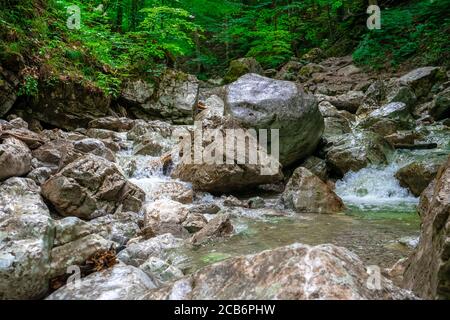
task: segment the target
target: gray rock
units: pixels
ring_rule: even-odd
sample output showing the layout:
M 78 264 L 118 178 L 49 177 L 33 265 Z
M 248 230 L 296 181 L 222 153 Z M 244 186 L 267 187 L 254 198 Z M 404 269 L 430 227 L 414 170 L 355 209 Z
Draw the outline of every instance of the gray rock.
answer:
M 46 167 L 39 167 L 31 171 L 27 176 L 27 178 L 32 179 L 36 184 L 40 186 L 41 185 L 47 180 L 51 177 L 50 176 L 56 173 L 58 169 L 58 167 L 54 166 L 50 166 Z
M 54 246 L 58 247 L 68 243 L 79 239 L 84 237 L 95 233 L 98 231 L 94 225 L 86 222 L 78 218 L 74 217 L 68 217 L 63 219 L 56 221 L 55 226 L 55 235 Z
M 223 214 L 219 214 L 209 221 L 208 224 L 199 231 L 192 236 L 189 242 L 194 245 L 201 245 L 207 242 L 215 240 L 223 237 L 228 236 L 232 233 L 234 229 L 229 215 Z
M 39 194 L 39 188 L 32 180 L 23 178 L 11 178 L 0 185 L 0 299 L 37 299 L 42 297 L 48 289 L 50 265 L 50 251 L 53 245 L 54 233 L 54 224 L 48 209 Z
M 325 160 L 313 156 L 309 156 L 306 160 L 301 166 L 307 169 L 312 173 L 318 177 L 323 181 L 326 182 L 328 178 L 328 169 Z
M 85 139 L 84 139 L 74 142 L 74 149 L 82 152 L 92 154 L 106 159 L 114 163 L 116 159 L 114 153 L 108 148 L 107 148 L 103 142 L 97 139 L 89 138 Z
M 151 289 L 156 287 L 149 277 L 141 270 L 135 267 L 119 264 L 109 269 L 94 273 L 85 278 L 81 279 L 79 283 L 71 283 L 59 289 L 46 298 L 48 300 L 139 300 Z
M 191 136 L 184 137 L 178 146 L 172 153 L 172 160 L 178 159 L 174 164 L 174 168 L 171 174 L 173 178 L 192 183 L 194 190 L 218 193 L 240 190 L 260 185 L 279 182 L 282 178 L 281 166 L 277 159 L 268 155 L 265 148 L 261 147 L 254 135 L 229 118 L 215 117 L 209 121 L 204 121 L 194 130 L 204 132 L 201 139 L 191 139 Z M 234 148 L 230 148 L 230 144 L 226 145 L 226 140 L 234 139 Z M 193 161 L 195 154 L 202 156 L 202 161 Z M 184 150 L 189 150 L 187 154 L 183 154 Z M 232 133 L 226 131 L 233 128 Z M 211 136 L 215 137 L 212 143 Z
M 193 122 L 194 114 L 194 110 L 198 102 L 199 80 L 194 76 L 178 71 L 168 69 L 162 76 L 159 82 L 159 90 L 147 102 L 136 107 L 131 106 L 132 112 L 140 118 L 150 120 L 156 118 L 154 117 L 170 120 L 175 123 L 180 124 L 189 124 Z
M 90 221 L 90 225 L 95 226 L 99 234 L 106 239 L 116 242 L 119 245 L 124 245 L 131 239 L 136 237 L 141 231 L 139 225 L 143 225 L 142 224 L 143 217 L 139 214 L 134 212 L 120 212 L 113 215 L 108 215 L 96 218 Z
M 434 119 L 438 121 L 450 117 L 450 88 L 447 88 L 447 89 L 441 92 L 436 96 L 431 108 L 430 113 L 430 114 Z
M 150 257 L 147 261 L 142 264 L 139 268 L 147 274 L 158 286 L 165 283 L 176 280 L 184 275 L 182 271 L 178 268 L 172 265 L 166 261 L 155 257 Z
M 406 166 L 399 169 L 395 175 L 395 176 L 400 182 L 401 186 L 409 189 L 414 196 L 418 197 L 424 191 L 433 180 L 436 176 L 439 169 L 445 161 L 445 159 L 433 158 L 429 158 L 423 161 L 415 161 Z
M 132 211 L 136 212 L 140 209 L 145 196 L 144 192 L 134 185 L 127 181 L 115 164 L 97 156 L 91 155 L 85 155 L 70 164 L 64 168 L 57 174 L 53 176 L 42 185 L 42 193 L 44 197 L 50 201 L 58 212 L 64 216 L 75 216 L 84 219 L 91 219 L 120 211 Z
M 372 112 L 362 121 L 358 125 L 358 127 L 370 130 L 383 136 L 389 135 L 394 133 L 400 130 L 404 130 L 413 129 L 415 125 L 415 122 L 406 104 L 400 102 L 396 102 L 385 105 L 379 109 Z
M 342 135 L 331 144 L 333 145 L 325 147 L 326 159 L 327 164 L 333 173 L 338 176 L 342 176 L 351 171 L 356 172 L 370 164 L 386 164 L 388 158 L 393 151 L 392 146 L 382 137 L 374 133 L 368 132 L 354 132 L 356 133 Z
M 450 234 L 449 224 L 450 222 L 450 196 L 450 157 L 446 164 L 440 169 L 434 182 L 429 185 L 422 195 L 419 207 L 419 211 L 422 220 L 420 241 L 416 250 L 409 258 L 406 264 L 406 269 L 404 275 L 404 283 L 405 287 L 413 291 L 422 298 L 427 299 L 439 299 L 446 300 L 450 299 L 450 276 L 449 272 L 450 264 L 450 244 L 449 240 Z
M 247 127 L 257 129 L 279 129 L 280 161 L 283 165 L 288 165 L 311 154 L 317 146 L 324 129 L 323 119 L 317 107 L 317 102 L 314 96 L 306 94 L 297 84 L 290 82 L 270 79 L 254 74 L 248 74 L 228 86 L 225 109 L 227 114 Z
M 198 213 L 190 213 L 182 224 L 183 227 L 190 233 L 195 233 L 199 231 L 206 226 L 208 222 L 207 220 L 202 214 Z
M 149 291 L 144 299 L 159 300 L 159 299 L 190 300 L 216 299 L 221 300 L 264 300 L 268 299 L 305 300 L 358 300 L 415 299 L 412 294 L 393 285 L 391 281 L 381 276 L 380 280 L 381 290 L 376 290 L 372 287 L 366 268 L 358 257 L 346 249 L 330 245 L 322 245 L 314 247 L 300 244 L 294 244 L 289 246 L 266 251 L 253 255 L 243 256 L 225 260 L 203 268 L 191 275 L 169 284 L 161 288 Z
M 103 118 L 99 118 L 94 120 L 89 123 L 88 127 L 90 128 L 94 128 L 110 130 L 120 132 L 125 132 L 131 130 L 134 125 L 135 121 L 134 120 L 123 117 L 119 118 L 115 117 L 105 117 Z
M 265 200 L 260 197 L 253 197 L 248 200 L 248 207 L 252 209 L 260 209 L 265 207 Z
M 147 261 L 151 257 L 155 257 L 160 259 L 165 260 L 170 250 L 180 247 L 184 242 L 180 239 L 176 238 L 171 234 L 163 234 L 165 235 L 160 235 L 145 241 L 134 243 L 128 244 L 127 247 L 118 254 L 118 258 L 125 263 L 131 265 L 138 267 Z
M 131 104 L 137 105 L 146 103 L 150 99 L 153 94 L 155 89 L 153 85 L 142 80 L 139 79 L 134 81 L 129 81 L 125 84 L 120 98 L 126 103 Z M 109 128 L 103 128 L 106 129 L 111 129 Z
M 399 79 L 399 83 L 402 85 L 409 86 L 414 91 L 415 95 L 419 98 L 427 96 L 436 82 L 440 80 L 444 80 L 445 76 L 444 72 L 441 68 L 437 67 L 424 67 L 413 70 Z
M 30 149 L 28 148 L 26 144 L 19 140 L 14 138 L 6 138 L 0 146 L 0 181 L 4 180 L 8 178 L 18 176 L 22 176 L 26 174 L 31 171 L 31 161 L 32 157 Z
M 180 203 L 170 200 L 158 200 L 158 201 L 151 203 L 145 205 L 143 210 L 145 215 L 144 222 L 144 227 L 152 230 L 155 235 L 160 235 L 170 233 L 178 237 L 182 237 L 187 235 L 187 232 L 182 225 L 185 221 L 189 213 L 189 209 Z
M 113 243 L 96 234 L 91 234 L 75 240 L 76 234 L 74 233 L 70 242 L 54 247 L 51 251 L 50 274 L 52 278 L 66 273 L 68 267 L 75 265 L 81 265 L 90 257 L 97 252 L 101 250 L 109 250 L 113 244 Z
M 297 212 L 304 213 L 320 213 L 327 214 L 340 213 L 344 211 L 345 207 L 343 202 L 325 182 L 305 168 L 299 167 L 294 172 L 286 186 L 281 198 L 282 202 L 289 208 L 293 209 Z

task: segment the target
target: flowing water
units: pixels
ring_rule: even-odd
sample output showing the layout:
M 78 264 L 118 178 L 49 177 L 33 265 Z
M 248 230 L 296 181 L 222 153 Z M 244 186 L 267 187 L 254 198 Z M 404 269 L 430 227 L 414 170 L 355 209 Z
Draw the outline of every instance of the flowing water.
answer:
M 336 192 L 345 202 L 347 210 L 344 214 L 333 215 L 300 214 L 278 207 L 279 195 L 260 192 L 258 195 L 264 198 L 267 207 L 260 209 L 247 209 L 239 208 L 231 209 L 235 231 L 231 237 L 210 243 L 199 248 L 183 247 L 174 251 L 172 260 L 186 272 L 191 272 L 201 267 L 233 256 L 256 253 L 264 250 L 291 244 L 297 242 L 313 245 L 329 243 L 345 247 L 356 253 L 367 265 L 392 266 L 398 259 L 408 256 L 417 242 L 420 228 L 420 221 L 416 211 L 418 200 L 399 184 L 394 175 L 399 168 L 415 159 L 429 156 L 429 151 L 404 151 L 396 152 L 389 165 L 382 167 L 368 167 L 356 173 L 350 172 L 341 180 L 336 183 Z M 132 142 L 128 141 L 128 150 L 118 153 L 119 164 L 132 181 L 146 192 L 148 201 L 153 201 L 153 194 L 159 185 L 173 180 L 163 174 L 162 166 L 158 158 L 145 156 L 134 156 L 132 150 Z M 433 152 L 437 154 L 448 154 L 448 139 L 441 139 L 436 135 L 440 147 Z M 221 201 L 211 195 L 205 195 L 196 202 Z

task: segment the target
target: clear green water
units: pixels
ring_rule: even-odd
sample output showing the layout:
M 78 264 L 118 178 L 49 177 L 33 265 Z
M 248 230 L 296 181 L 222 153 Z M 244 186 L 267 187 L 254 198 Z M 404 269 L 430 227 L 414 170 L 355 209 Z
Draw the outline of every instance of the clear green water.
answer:
M 237 218 L 233 220 L 237 232 L 229 238 L 214 242 L 199 248 L 186 248 L 178 249 L 176 253 L 178 259 L 182 258 L 183 262 L 180 266 L 187 272 L 191 272 L 211 263 L 239 255 L 256 253 L 261 251 L 291 244 L 298 242 L 311 245 L 330 243 L 345 247 L 354 252 L 368 265 L 378 265 L 382 267 L 392 266 L 397 260 L 410 254 L 411 248 L 399 243 L 398 240 L 404 237 L 418 237 L 420 222 L 415 212 L 379 212 L 362 212 L 355 209 L 346 214 L 338 215 L 296 215 L 292 217 L 277 217 L 261 219 Z

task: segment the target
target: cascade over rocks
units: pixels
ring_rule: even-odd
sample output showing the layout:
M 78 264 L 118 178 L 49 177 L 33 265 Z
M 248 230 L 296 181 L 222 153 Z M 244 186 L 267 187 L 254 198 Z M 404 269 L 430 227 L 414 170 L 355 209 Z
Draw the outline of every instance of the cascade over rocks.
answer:
M 450 234 L 450 163 L 450 157 L 439 171 L 436 178 L 427 188 L 422 195 L 419 207 L 419 212 L 422 220 L 421 233 L 419 244 L 415 252 L 409 257 L 404 275 L 404 283 L 405 287 L 411 290 L 420 297 L 427 299 L 450 299 L 450 244 L 449 240 Z
M 247 74 L 228 86 L 225 107 L 225 112 L 245 127 L 249 128 L 269 130 L 268 136 L 270 136 L 270 129 L 279 129 L 280 162 L 285 166 L 289 165 L 311 154 L 316 147 L 322 135 L 324 128 L 324 122 L 317 106 L 317 101 L 314 96 L 305 93 L 300 86 L 292 82 L 276 80 L 260 76 L 256 74 Z
M 254 255 L 242 256 L 225 260 L 203 268 L 191 275 L 157 289 L 151 290 L 145 295 L 145 299 L 196 300 L 211 299 L 226 300 L 230 299 L 247 300 L 262 300 L 277 299 L 300 300 L 338 299 L 350 300 L 381 299 L 414 299 L 413 295 L 393 285 L 391 281 L 381 276 L 381 290 L 372 290 L 367 286 L 368 274 L 364 265 L 358 257 L 346 249 L 332 245 L 322 245 L 314 247 L 301 244 L 294 244 L 289 246 L 265 251 Z

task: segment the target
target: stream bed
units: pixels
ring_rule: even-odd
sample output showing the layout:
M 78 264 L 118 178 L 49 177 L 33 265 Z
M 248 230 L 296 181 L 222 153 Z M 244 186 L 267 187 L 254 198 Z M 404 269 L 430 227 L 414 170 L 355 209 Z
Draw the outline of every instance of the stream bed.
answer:
M 416 212 L 418 200 L 405 189 L 400 186 L 394 175 L 401 164 L 411 159 L 397 154 L 396 161 L 385 167 L 368 167 L 356 173 L 350 173 L 336 183 L 336 192 L 343 200 L 347 208 L 346 213 L 335 215 L 301 214 L 282 208 L 278 203 L 281 194 L 256 194 L 264 199 L 266 207 L 259 209 L 235 208 L 227 208 L 227 212 L 231 214 L 234 228 L 233 236 L 198 247 L 184 246 L 170 252 L 171 260 L 186 273 L 191 273 L 206 265 L 235 256 L 257 253 L 267 249 L 271 249 L 299 242 L 311 245 L 329 243 L 344 247 L 354 252 L 368 265 L 377 265 L 383 268 L 390 267 L 401 258 L 407 257 L 417 243 L 420 231 L 420 219 Z M 118 154 L 119 164 L 130 180 L 145 191 L 149 202 L 153 201 L 153 193 L 157 186 L 174 180 L 164 174 L 158 157 L 132 155 L 132 141 L 127 141 L 128 149 Z M 220 202 L 220 198 L 207 194 L 198 199 L 194 203 Z

